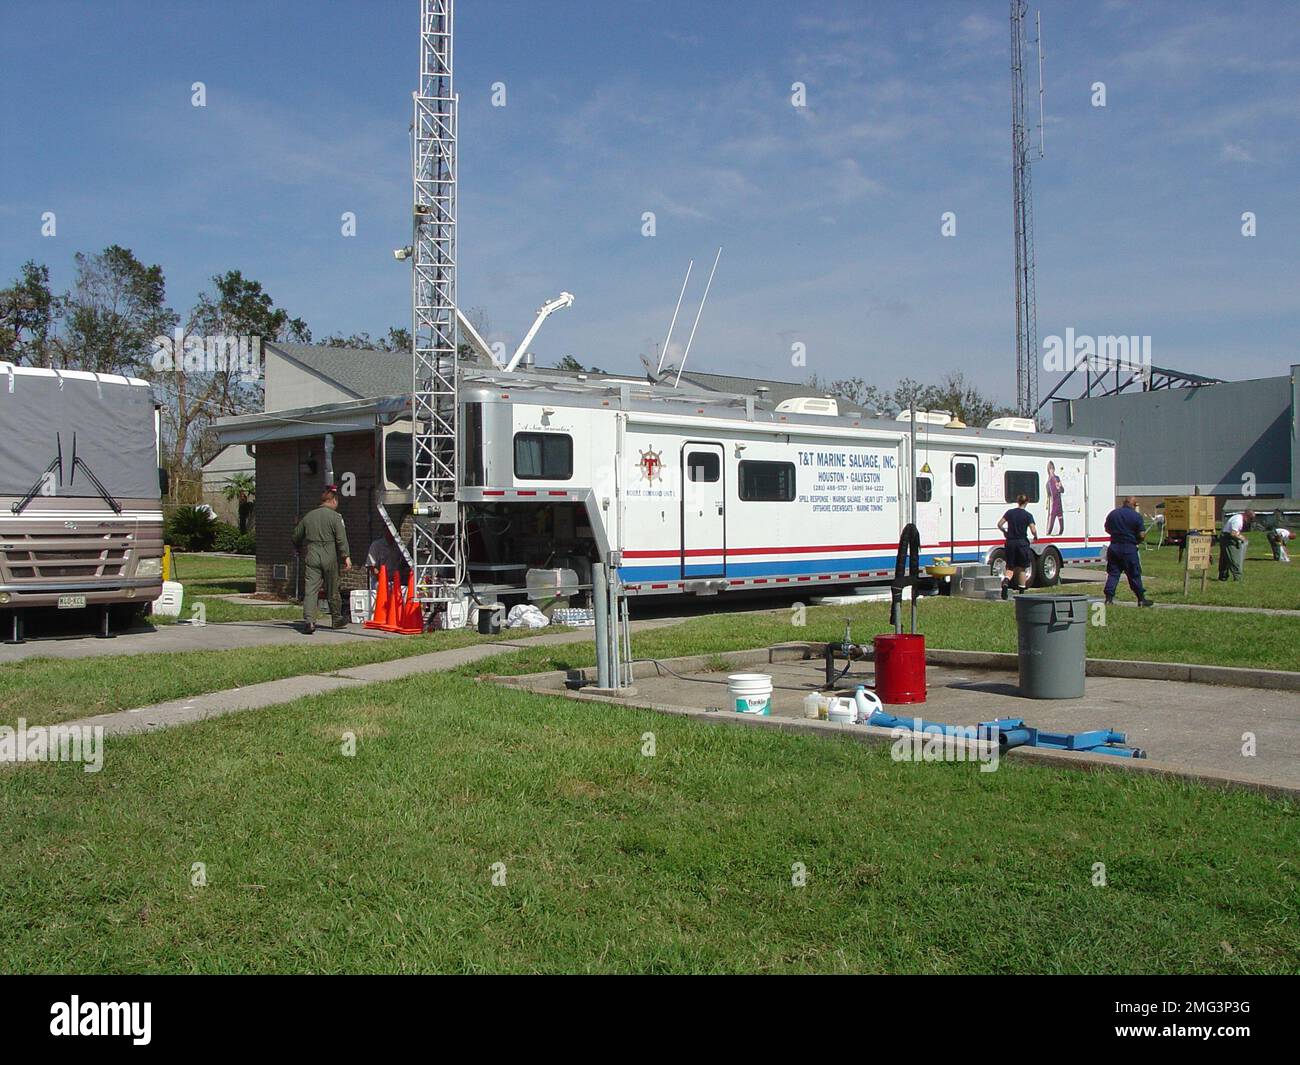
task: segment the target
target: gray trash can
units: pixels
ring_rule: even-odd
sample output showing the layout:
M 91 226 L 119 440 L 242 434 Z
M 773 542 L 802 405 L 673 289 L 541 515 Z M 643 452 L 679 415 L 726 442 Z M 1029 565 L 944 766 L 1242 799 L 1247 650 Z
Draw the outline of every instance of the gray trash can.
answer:
M 1058 596 L 1022 594 L 1015 599 L 1015 610 L 1017 623 L 1020 691 L 1022 696 L 1040 699 L 1064 699 L 1081 698 L 1084 694 L 1086 663 L 1086 629 L 1089 611 L 1089 597 L 1081 595 Z

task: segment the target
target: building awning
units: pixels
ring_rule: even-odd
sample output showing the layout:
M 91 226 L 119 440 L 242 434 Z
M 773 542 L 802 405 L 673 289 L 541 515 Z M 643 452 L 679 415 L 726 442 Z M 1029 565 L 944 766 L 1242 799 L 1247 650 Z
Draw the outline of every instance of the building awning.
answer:
M 226 417 L 216 420 L 215 425 L 219 446 L 317 438 L 323 435 L 373 431 L 378 425 L 410 412 L 410 395 L 399 395 L 270 412 Z

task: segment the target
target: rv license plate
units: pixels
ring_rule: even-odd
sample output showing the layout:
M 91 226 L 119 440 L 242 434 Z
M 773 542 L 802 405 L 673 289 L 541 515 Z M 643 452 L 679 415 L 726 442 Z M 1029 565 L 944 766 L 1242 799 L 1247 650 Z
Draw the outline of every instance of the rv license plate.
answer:
M 86 607 L 87 601 L 85 595 L 67 595 L 58 597 L 57 609 L 76 609 Z

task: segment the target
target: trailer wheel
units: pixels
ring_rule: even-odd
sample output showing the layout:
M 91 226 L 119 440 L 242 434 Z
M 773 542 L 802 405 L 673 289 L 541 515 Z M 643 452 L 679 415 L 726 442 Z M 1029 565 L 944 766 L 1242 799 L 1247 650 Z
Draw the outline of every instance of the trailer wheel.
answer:
M 1006 555 L 1004 549 L 998 548 L 991 553 L 989 561 L 991 574 L 1003 580 L 1006 576 Z
M 1051 587 L 1059 584 L 1061 571 L 1062 561 L 1058 551 L 1055 547 L 1049 547 L 1036 557 L 1034 568 L 1034 585 L 1040 587 Z

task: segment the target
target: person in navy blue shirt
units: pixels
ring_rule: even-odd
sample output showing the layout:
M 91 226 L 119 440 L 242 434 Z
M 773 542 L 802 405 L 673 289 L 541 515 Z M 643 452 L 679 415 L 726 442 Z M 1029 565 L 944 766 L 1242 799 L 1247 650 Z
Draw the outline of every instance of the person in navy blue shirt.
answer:
M 1129 496 L 1124 499 L 1122 505 L 1112 510 L 1105 520 L 1105 530 L 1110 536 L 1110 545 L 1106 555 L 1107 577 L 1104 593 L 1107 605 L 1113 603 L 1121 572 L 1125 575 L 1130 587 L 1137 598 L 1139 606 L 1149 607 L 1154 605 L 1144 592 L 1138 546 L 1145 538 L 1146 532 L 1144 521 L 1137 509 L 1137 497 Z
M 1010 581 L 1017 593 L 1024 591 L 1027 584 L 1026 572 L 1034 565 L 1034 557 L 1029 538 L 1030 532 L 1036 540 L 1038 536 L 1033 516 L 1027 509 L 1027 496 L 1022 494 L 1017 497 L 1017 506 L 1007 511 L 999 521 L 998 526 L 1004 533 L 1006 566 L 1001 588 L 1001 595 L 1004 600 L 1008 598 Z

